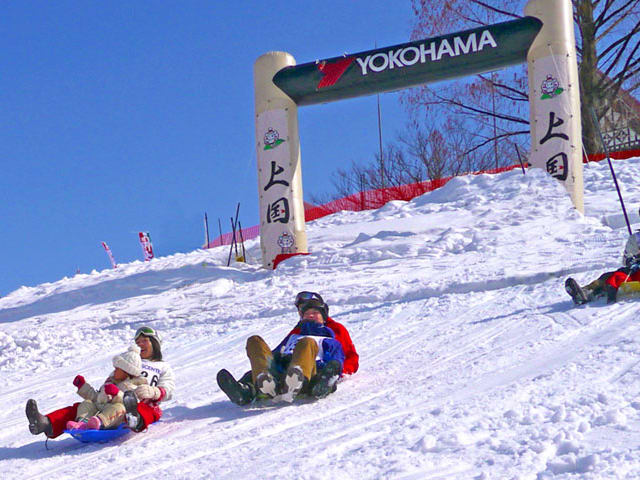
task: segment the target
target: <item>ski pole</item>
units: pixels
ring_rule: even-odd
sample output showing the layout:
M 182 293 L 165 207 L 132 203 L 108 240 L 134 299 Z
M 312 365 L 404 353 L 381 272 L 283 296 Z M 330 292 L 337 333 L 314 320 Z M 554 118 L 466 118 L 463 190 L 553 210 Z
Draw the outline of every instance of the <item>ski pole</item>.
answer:
M 207 213 L 205 211 L 204 217 L 205 229 L 206 249 L 210 248 L 209 243 L 210 243 L 209 234 L 209 230 Z
M 232 233 L 233 245 L 235 248 L 235 252 L 236 258 L 238 255 L 237 240 L 237 236 L 236 223 L 233 218 L 230 218 L 232 227 Z
M 521 157 L 517 144 L 514 143 L 514 146 L 517 153 L 518 159 L 522 169 L 524 175 L 525 173 L 526 175 L 526 171 L 523 163 Z
M 235 217 L 234 221 L 233 219 L 234 225 L 233 229 L 234 231 L 234 236 L 235 252 L 236 257 L 237 259 L 238 255 L 237 232 L 239 220 L 239 216 L 240 202 L 238 202 Z
M 610 169 L 614 182 L 619 198 L 622 209 L 626 223 L 628 229 L 629 235 L 632 235 L 632 231 L 622 196 L 612 164 L 610 156 L 599 126 L 599 124 L 596 113 L 593 107 L 591 107 L 590 111 L 593 123 L 599 135 L 604 152 L 607 158 Z
M 240 221 L 238 221 L 238 226 L 240 237 L 242 249 L 242 257 L 244 262 L 246 262 L 246 254 L 243 237 L 242 229 Z
M 235 226 L 233 221 L 233 217 L 230 217 L 231 224 L 232 234 L 230 245 L 230 250 L 229 252 L 227 266 L 230 266 L 231 257 L 233 252 L 233 248 L 235 240 Z

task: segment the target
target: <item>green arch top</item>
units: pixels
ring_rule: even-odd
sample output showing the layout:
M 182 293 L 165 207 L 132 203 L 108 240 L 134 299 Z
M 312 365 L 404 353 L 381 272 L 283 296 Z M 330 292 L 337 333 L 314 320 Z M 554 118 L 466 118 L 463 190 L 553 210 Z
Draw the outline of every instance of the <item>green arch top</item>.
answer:
M 529 48 L 542 26 L 542 22 L 533 16 L 431 38 L 283 68 L 274 75 L 273 82 L 299 106 L 328 102 L 400 89 L 462 76 L 490 71 L 524 62 Z

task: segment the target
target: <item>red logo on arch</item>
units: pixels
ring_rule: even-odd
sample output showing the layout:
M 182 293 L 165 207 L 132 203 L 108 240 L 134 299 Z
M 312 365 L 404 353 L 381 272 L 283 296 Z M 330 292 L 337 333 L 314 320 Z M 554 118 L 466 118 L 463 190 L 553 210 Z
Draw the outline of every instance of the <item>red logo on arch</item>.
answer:
M 320 62 L 317 66 L 319 70 L 323 73 L 323 77 L 318 84 L 317 87 L 319 89 L 334 85 L 341 77 L 354 60 L 354 57 L 346 57 L 332 63 L 325 61 Z

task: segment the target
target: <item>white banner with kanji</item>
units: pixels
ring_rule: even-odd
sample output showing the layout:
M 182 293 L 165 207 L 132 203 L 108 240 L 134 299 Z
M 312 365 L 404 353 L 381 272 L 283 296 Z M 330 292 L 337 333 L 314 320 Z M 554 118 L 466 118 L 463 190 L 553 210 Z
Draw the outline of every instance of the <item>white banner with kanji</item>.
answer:
M 564 185 L 570 194 L 582 189 L 582 148 L 579 103 L 579 90 L 577 79 L 572 81 L 567 55 L 551 55 L 534 60 L 532 71 L 533 85 L 530 85 L 530 99 L 533 114 L 532 137 L 532 151 L 530 162 L 534 167 L 541 168 Z
M 261 246 L 269 261 L 273 260 L 278 254 L 296 253 L 293 212 L 292 183 L 293 176 L 291 143 L 289 139 L 287 113 L 285 109 L 275 109 L 258 114 L 256 124 L 258 174 L 260 206 Z

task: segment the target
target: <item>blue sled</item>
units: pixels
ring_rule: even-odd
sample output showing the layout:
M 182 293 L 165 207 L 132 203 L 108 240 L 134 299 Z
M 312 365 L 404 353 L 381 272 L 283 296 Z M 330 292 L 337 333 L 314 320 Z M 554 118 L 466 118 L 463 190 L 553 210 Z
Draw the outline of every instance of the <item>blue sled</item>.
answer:
M 85 443 L 92 443 L 97 442 L 102 443 L 114 440 L 125 435 L 132 431 L 128 428 L 126 428 L 124 423 L 113 429 L 102 429 L 98 430 L 92 429 L 80 430 L 76 429 L 72 430 L 64 430 L 64 432 L 69 434 L 78 441 Z

